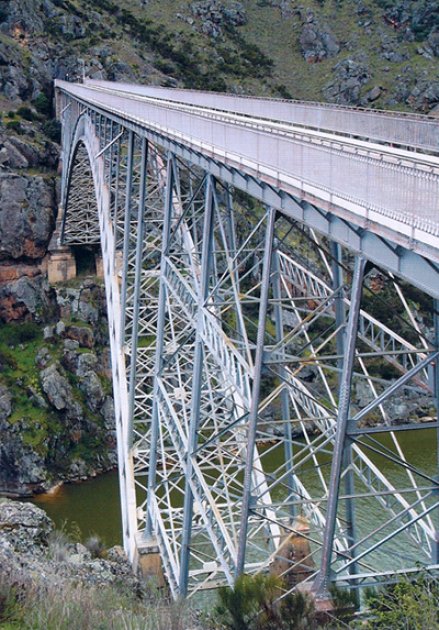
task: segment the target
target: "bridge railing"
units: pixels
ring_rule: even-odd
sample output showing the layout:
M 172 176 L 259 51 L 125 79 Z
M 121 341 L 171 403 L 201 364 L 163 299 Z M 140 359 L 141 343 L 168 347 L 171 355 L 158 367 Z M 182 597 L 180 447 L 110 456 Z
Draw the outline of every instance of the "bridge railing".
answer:
M 261 118 L 273 121 L 280 121 L 312 128 L 321 131 L 326 131 L 354 136 L 391 144 L 434 152 L 439 152 L 439 122 L 437 118 L 419 114 L 384 111 L 340 106 L 324 103 L 289 100 L 268 99 L 177 89 L 90 80 L 86 80 L 86 85 L 122 92 L 161 99 Z

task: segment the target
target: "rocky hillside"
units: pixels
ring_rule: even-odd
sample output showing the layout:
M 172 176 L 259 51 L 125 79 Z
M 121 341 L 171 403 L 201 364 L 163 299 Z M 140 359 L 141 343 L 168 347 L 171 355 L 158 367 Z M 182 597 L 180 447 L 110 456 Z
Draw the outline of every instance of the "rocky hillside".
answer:
M 208 626 L 198 621 L 200 614 L 191 609 L 190 604 L 171 603 L 164 592 L 159 592 L 155 586 L 135 577 L 121 547 L 116 546 L 106 551 L 95 536 L 81 545 L 65 532 L 55 530 L 54 525 L 42 510 L 30 504 L 0 499 L 0 629 L 5 630 L 78 630 L 153 630 L 176 629 L 206 630 Z
M 84 73 L 89 76 L 183 85 L 187 87 L 268 94 L 355 104 L 375 103 L 382 107 L 405 107 L 427 112 L 439 102 L 439 80 L 437 60 L 439 53 L 439 2 L 432 0 L 253 0 L 238 2 L 231 0 L 119 0 L 10 0 L 0 3 L 0 78 L 5 112 L 11 103 L 32 102 L 42 92 L 49 96 L 53 77 L 79 79 Z
M 114 465 L 114 441 L 105 330 L 105 310 L 101 287 L 91 280 L 71 286 L 49 287 L 46 276 L 47 252 L 56 221 L 58 190 L 57 171 L 59 128 L 53 117 L 53 78 L 79 80 L 84 74 L 91 77 L 296 98 L 428 112 L 436 110 L 439 102 L 439 1 L 433 0 L 248 0 L 240 2 L 229 0 L 44 0 L 3 0 L 0 4 L 0 464 L 0 492 L 23 494 L 44 489 L 61 479 L 77 479 Z

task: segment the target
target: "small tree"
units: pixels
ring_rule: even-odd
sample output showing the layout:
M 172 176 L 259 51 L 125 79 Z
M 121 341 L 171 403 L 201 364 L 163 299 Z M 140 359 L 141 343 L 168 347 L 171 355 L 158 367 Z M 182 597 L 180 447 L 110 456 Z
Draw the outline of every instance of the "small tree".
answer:
M 50 100 L 43 92 L 40 92 L 36 98 L 34 99 L 33 104 L 38 112 L 44 116 L 50 118 L 52 114 L 52 108 Z
M 242 575 L 237 580 L 233 588 L 223 587 L 218 591 L 220 602 L 215 611 L 224 625 L 231 630 L 312 630 L 315 623 L 314 605 L 309 597 L 299 592 L 294 593 L 280 600 L 280 596 L 284 586 L 282 579 L 271 575 L 258 575 L 254 576 Z
M 394 585 L 389 586 L 377 592 L 368 594 L 367 601 L 370 610 L 371 616 L 366 627 L 372 630 L 439 630 L 439 583 L 429 576 L 424 575 L 413 581 L 404 579 Z

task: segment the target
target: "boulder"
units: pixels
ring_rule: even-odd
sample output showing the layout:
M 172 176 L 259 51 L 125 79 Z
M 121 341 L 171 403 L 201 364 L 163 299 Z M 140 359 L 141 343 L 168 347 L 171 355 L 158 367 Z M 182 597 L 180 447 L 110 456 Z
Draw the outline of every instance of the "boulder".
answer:
M 48 544 L 48 539 L 50 534 L 54 528 L 52 522 L 43 510 L 30 503 L 24 503 L 0 500 L 0 541 L 7 541 L 10 547 L 16 552 L 28 553 L 32 550 L 33 553 L 38 552 Z
M 247 21 L 246 11 L 242 2 L 221 2 L 218 0 L 204 0 L 197 2 L 193 2 L 190 6 L 192 13 L 201 23 L 201 31 L 205 34 L 215 38 L 221 35 L 225 27 L 236 27 L 244 25 Z
M 136 577 L 129 562 L 120 547 L 114 547 L 108 551 L 106 559 L 97 558 L 93 559 L 89 551 L 83 544 L 70 541 L 66 536 L 55 531 L 54 524 L 42 509 L 30 503 L 6 500 L 0 500 L 0 564 L 3 577 L 10 576 L 17 587 L 26 586 L 31 588 L 34 593 L 39 589 L 43 589 L 43 594 L 51 593 L 52 597 L 65 589 L 72 590 L 95 587 L 100 588 L 111 585 L 117 587 L 123 584 L 123 591 L 138 594 L 144 593 L 143 585 Z
M 104 392 L 99 378 L 95 372 L 91 371 L 85 373 L 80 382 L 80 389 L 84 392 L 86 400 L 91 411 L 96 412 L 100 407 L 104 399 Z
M 346 59 L 336 64 L 333 69 L 335 77 L 333 81 L 325 87 L 323 91 L 326 98 L 330 101 L 340 104 L 359 104 L 361 100 L 361 88 L 370 80 L 370 73 L 368 67 L 363 63 L 350 59 Z
M 81 347 L 92 348 L 94 344 L 94 340 L 93 331 L 89 328 L 81 326 L 73 325 L 69 325 L 66 329 L 65 335 L 70 339 L 78 341 L 78 342 Z
M 64 376 L 60 372 L 60 367 L 55 363 L 41 371 L 40 379 L 43 390 L 52 405 L 58 410 L 66 409 L 71 405 L 73 398 L 73 392 L 70 385 Z
M 303 26 L 300 38 L 300 43 L 302 54 L 306 61 L 310 63 L 321 61 L 326 58 L 336 56 L 341 49 L 335 37 L 329 29 L 320 27 L 318 23 L 312 17 L 311 20 L 306 22 Z

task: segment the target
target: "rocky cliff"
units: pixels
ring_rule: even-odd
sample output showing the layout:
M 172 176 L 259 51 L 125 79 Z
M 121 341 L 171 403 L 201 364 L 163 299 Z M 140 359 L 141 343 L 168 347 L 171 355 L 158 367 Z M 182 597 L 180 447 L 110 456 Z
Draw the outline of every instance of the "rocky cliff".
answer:
M 91 279 L 74 285 L 50 287 L 46 279 L 47 251 L 56 221 L 58 193 L 57 171 L 59 128 L 53 117 L 53 78 L 79 80 L 82 76 L 155 83 L 167 85 L 320 100 L 346 104 L 434 111 L 439 102 L 439 2 L 428 0 L 306 0 L 299 2 L 284 0 L 233 1 L 229 0 L 129 0 L 4 0 L 0 5 L 0 491 L 18 495 L 41 490 L 62 479 L 78 479 L 114 465 L 114 439 L 105 328 L 105 309 L 101 286 Z

